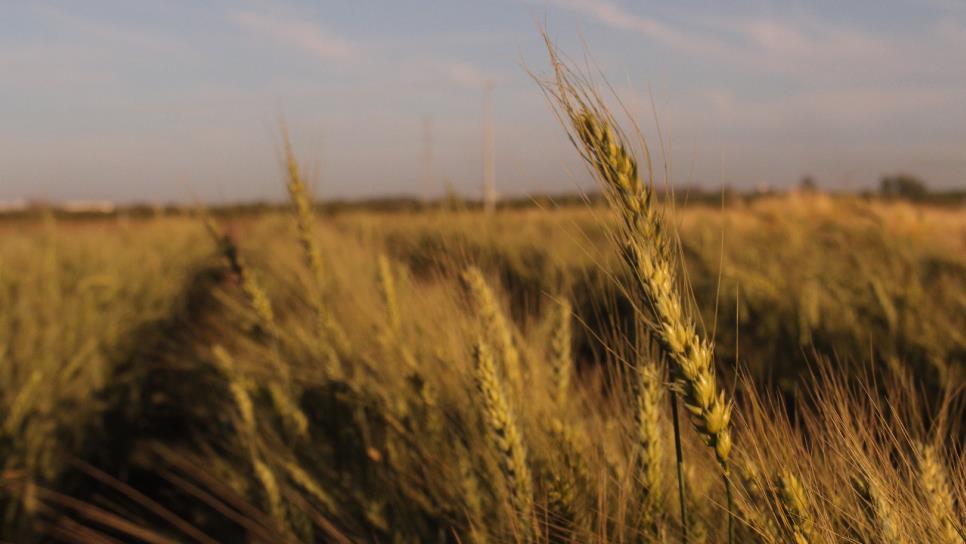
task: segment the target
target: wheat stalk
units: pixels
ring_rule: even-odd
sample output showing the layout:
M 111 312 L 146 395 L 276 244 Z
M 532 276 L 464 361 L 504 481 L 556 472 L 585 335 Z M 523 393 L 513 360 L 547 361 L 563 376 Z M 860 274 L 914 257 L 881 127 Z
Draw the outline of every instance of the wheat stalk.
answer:
M 243 294 L 261 325 L 274 335 L 275 319 L 274 313 L 268 296 L 259 283 L 252 270 L 247 264 L 241 255 L 237 246 L 230 236 L 221 229 L 210 215 L 204 213 L 204 223 L 206 228 L 232 272 L 238 278 Z M 286 372 L 285 368 L 280 366 L 279 371 Z
M 569 393 L 573 369 L 572 342 L 572 330 L 571 326 L 572 312 L 570 303 L 565 299 L 561 299 L 556 309 L 554 327 L 551 338 L 551 357 L 552 363 L 554 399 L 559 406 L 563 406 L 566 402 Z
M 784 470 L 778 478 L 777 485 L 779 502 L 790 529 L 791 534 L 795 544 L 807 544 L 814 541 L 813 532 L 814 524 L 812 520 L 811 509 L 807 494 L 799 479 L 790 471 Z
M 39 370 L 34 370 L 31 374 L 27 381 L 16 395 L 13 401 L 8 408 L 8 412 L 3 425 L 5 433 L 12 437 L 16 437 L 23 422 L 29 414 L 36 400 L 36 394 L 42 381 L 43 373 Z
M 746 524 L 767 544 L 773 544 L 779 542 L 778 530 L 773 516 L 765 515 L 769 505 L 769 496 L 763 488 L 758 469 L 750 461 L 746 460 L 738 465 L 737 473 L 747 494 L 747 503 L 743 509 Z
M 422 413 L 423 427 L 426 433 L 433 437 L 437 438 L 442 437 L 446 429 L 439 404 L 439 396 L 436 387 L 430 382 L 419 372 L 414 372 L 408 376 L 408 380 L 417 393 Z
M 265 498 L 266 505 L 274 518 L 284 526 L 286 523 L 286 510 L 281 495 L 277 480 L 273 471 L 264 463 L 258 459 L 253 459 L 254 474 L 261 485 Z
M 311 198 L 302 177 L 288 134 L 283 125 L 282 133 L 288 182 L 286 186 L 293 206 L 298 238 L 303 251 L 304 259 L 314 281 L 312 291 L 312 301 L 317 315 L 319 334 L 333 344 L 336 350 L 341 354 L 347 353 L 349 348 L 347 337 L 344 330 L 333 317 L 324 300 L 325 274 L 321 251 L 313 235 L 314 217 Z
M 266 386 L 271 400 L 276 411 L 286 424 L 287 429 L 296 436 L 303 437 L 307 434 L 308 428 L 307 418 L 291 397 L 291 378 L 289 366 L 282 362 L 277 351 L 277 332 L 274 314 L 272 310 L 269 298 L 239 253 L 236 246 L 229 236 L 223 234 L 210 216 L 205 216 L 205 223 L 208 230 L 218 245 L 231 270 L 238 276 L 243 293 L 258 319 L 261 326 L 269 332 L 273 342 L 275 343 L 272 360 L 275 369 L 278 373 L 280 379 L 270 381 Z
M 916 450 L 916 456 L 920 488 L 923 494 L 930 513 L 937 526 L 942 528 L 938 536 L 944 544 L 957 544 L 962 542 L 963 538 L 956 529 L 957 517 L 947 471 L 940 454 L 936 447 L 930 444 L 919 444 Z
M 555 84 L 544 86 L 562 116 L 570 125 L 571 140 L 588 163 L 622 218 L 623 228 L 622 253 L 626 262 L 635 273 L 636 280 L 651 315 L 648 324 L 653 335 L 674 364 L 672 368 L 673 388 L 681 395 L 693 426 L 713 451 L 723 473 L 729 506 L 729 541 L 733 541 L 734 524 L 729 465 L 732 443 L 730 422 L 732 406 L 718 386 L 713 361 L 713 343 L 698 334 L 694 320 L 684 308 L 684 299 L 678 291 L 676 271 L 671 258 L 670 241 L 663 233 L 663 222 L 652 202 L 652 190 L 640 179 L 636 159 L 628 149 L 599 97 L 581 89 L 583 84 L 564 67 L 548 40 L 548 47 L 556 74 Z
M 553 515 L 550 521 L 550 540 L 556 542 L 571 540 L 575 532 L 584 527 L 586 520 L 586 505 L 582 504 L 581 497 L 586 496 L 591 481 L 590 470 L 582 450 L 579 437 L 572 427 L 559 418 L 551 418 L 547 426 L 558 459 L 560 463 L 549 470 L 549 484 L 547 496 L 549 512 Z
M 401 326 L 401 321 L 398 302 L 396 286 L 391 263 L 386 255 L 380 254 L 378 258 L 379 278 L 379 285 L 386 311 L 387 325 L 390 332 L 394 337 L 398 336 Z
M 484 338 L 499 347 L 504 370 L 512 388 L 519 388 L 523 382 L 519 353 L 515 345 L 511 329 L 500 307 L 494 294 L 485 280 L 481 271 L 476 266 L 471 266 L 464 271 L 462 278 L 472 300 L 474 309 L 479 313 L 484 332 Z
M 526 447 L 508 402 L 503 381 L 498 373 L 489 349 L 483 342 L 479 342 L 474 349 L 474 358 L 477 387 L 481 396 L 483 415 L 491 445 L 497 455 L 500 468 L 507 481 L 512 505 L 522 520 L 523 528 L 526 532 L 532 518 L 533 492 L 532 476 L 527 461 Z
M 550 472 L 548 476 L 547 491 L 547 520 L 545 524 L 547 526 L 548 540 L 552 542 L 566 542 L 573 536 L 576 518 L 579 513 L 576 509 L 577 489 L 574 481 L 569 475 Z
M 287 429 L 294 437 L 305 438 L 308 434 L 308 420 L 301 408 L 294 402 L 292 396 L 281 382 L 270 382 L 267 386 L 268 392 L 276 411 L 285 423 Z
M 483 527 L 484 518 L 482 500 L 482 494 L 474 468 L 469 458 L 469 452 L 462 451 L 458 459 L 459 480 L 460 488 L 464 501 L 471 542 L 475 544 L 484 544 L 487 540 L 486 533 Z
M 331 512 L 337 511 L 337 502 L 327 493 L 323 490 L 309 474 L 293 461 L 287 461 L 282 463 L 282 467 L 287 474 L 290 480 L 314 498 Z
M 241 421 L 242 427 L 241 432 L 242 438 L 251 448 L 256 426 L 253 404 L 249 392 L 252 385 L 238 370 L 231 355 L 220 345 L 215 345 L 212 349 L 212 354 L 219 369 L 229 382 L 229 388 Z
M 293 206 L 298 238 L 303 250 L 305 259 L 314 280 L 316 296 L 321 299 L 321 291 L 325 283 L 325 274 L 321 252 L 313 236 L 314 219 L 312 209 L 312 202 L 307 187 L 302 179 L 299 167 L 287 131 L 283 129 L 282 134 L 288 180 L 286 186 Z M 317 310 L 322 310 L 322 301 L 317 300 Z
M 650 202 L 650 192 L 636 177 L 636 163 L 606 120 L 586 110 L 575 120 L 584 148 L 596 155 L 600 174 L 624 204 L 621 210 L 629 227 L 625 242 L 625 257 L 635 272 L 640 287 L 653 314 L 652 331 L 663 349 L 675 364 L 673 373 L 675 389 L 681 394 L 693 425 L 713 450 L 720 465 L 726 473 L 732 444 L 730 430 L 731 405 L 717 385 L 713 361 L 713 344 L 699 335 L 693 321 L 684 310 L 677 288 L 675 270 L 667 255 L 667 242 L 661 234 L 660 222 Z
M 850 478 L 853 488 L 859 496 L 866 513 L 876 528 L 881 542 L 888 544 L 906 544 L 900 533 L 900 525 L 892 502 L 884 494 L 878 485 L 865 476 L 853 476 Z
M 652 519 L 657 512 L 662 501 L 663 464 L 664 454 L 660 421 L 660 403 L 663 397 L 660 372 L 656 366 L 647 362 L 639 361 L 635 373 L 637 377 L 635 391 L 636 407 L 635 416 L 639 471 L 644 502 L 645 515 Z

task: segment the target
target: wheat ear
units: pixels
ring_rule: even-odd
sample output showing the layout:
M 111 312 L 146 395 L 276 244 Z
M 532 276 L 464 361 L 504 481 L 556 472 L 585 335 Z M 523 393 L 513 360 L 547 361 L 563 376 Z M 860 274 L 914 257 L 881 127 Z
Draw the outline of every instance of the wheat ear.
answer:
M 492 447 L 496 452 L 501 470 L 507 482 L 512 505 L 519 515 L 523 528 L 526 532 L 532 520 L 533 492 L 532 476 L 527 461 L 527 455 L 522 436 L 508 402 L 503 381 L 498 373 L 489 348 L 481 341 L 474 349 L 474 358 L 477 387 L 481 396 L 484 419 Z
M 325 274 L 321 251 L 313 235 L 314 219 L 310 194 L 304 182 L 287 133 L 283 127 L 282 133 L 288 181 L 286 185 L 293 206 L 297 232 L 306 263 L 312 276 L 314 284 L 312 291 L 313 305 L 317 315 L 319 334 L 330 341 L 342 355 L 348 351 L 348 342 L 345 332 L 333 317 L 324 300 Z
M 204 223 L 206 228 L 232 273 L 238 278 L 242 291 L 245 297 L 261 326 L 274 336 L 275 317 L 269 298 L 260 285 L 252 270 L 247 264 L 241 255 L 237 246 L 230 236 L 224 232 L 210 215 L 204 214 Z M 284 368 L 277 369 L 284 372 Z
M 249 448 L 253 448 L 253 439 L 256 428 L 256 424 L 253 403 L 249 392 L 252 385 L 237 368 L 233 358 L 222 345 L 216 345 L 211 349 L 216 365 L 229 382 L 229 389 L 237 409 L 241 424 L 240 434 L 243 441 L 247 443 Z
M 570 541 L 577 531 L 585 526 L 586 519 L 586 506 L 581 503 L 581 497 L 586 496 L 591 480 L 589 467 L 581 447 L 579 435 L 572 426 L 557 418 L 551 418 L 547 426 L 559 462 L 550 469 L 547 508 L 553 516 L 549 521 L 550 540 L 554 542 Z
M 312 275 L 316 289 L 320 291 L 325 282 L 325 278 L 322 255 L 313 235 L 314 220 L 312 209 L 312 201 L 307 188 L 304 182 L 287 132 L 283 129 L 283 141 L 287 174 L 288 179 L 286 185 L 294 210 L 294 214 L 298 238 L 303 250 L 306 262 Z
M 487 542 L 486 532 L 483 526 L 485 518 L 483 512 L 482 492 L 473 465 L 470 460 L 468 452 L 463 451 L 458 459 L 459 481 L 461 491 L 465 506 L 470 541 L 474 544 L 483 544 Z
M 337 511 L 337 502 L 317 484 L 313 478 L 294 461 L 288 461 L 281 464 L 291 481 L 314 498 L 331 512 Z
M 623 220 L 623 257 L 633 272 L 650 314 L 649 324 L 652 334 L 673 363 L 672 370 L 673 387 L 681 395 L 693 426 L 712 450 L 722 470 L 729 507 L 728 542 L 734 541 L 733 501 L 728 461 L 732 446 L 730 419 L 732 406 L 718 388 L 713 361 L 713 343 L 699 335 L 694 320 L 684 308 L 685 299 L 679 294 L 669 238 L 663 233 L 663 222 L 653 202 L 652 190 L 640 178 L 636 159 L 628 149 L 599 98 L 581 89 L 586 87 L 561 65 L 555 50 L 547 43 L 556 72 L 556 85 L 546 88 L 562 117 L 570 123 L 572 141 L 590 166 Z
M 386 255 L 380 254 L 378 258 L 379 278 L 379 284 L 380 290 L 386 310 L 386 316 L 387 326 L 390 332 L 394 336 L 398 336 L 401 326 L 401 321 L 396 286 L 391 262 Z
M 662 500 L 663 464 L 664 454 L 660 421 L 660 404 L 663 398 L 660 372 L 656 366 L 648 362 L 639 361 L 635 373 L 637 377 L 635 391 L 636 405 L 635 416 L 639 471 L 641 481 L 645 516 L 651 519 L 657 514 Z
M 572 329 L 571 325 L 572 311 L 569 301 L 562 299 L 556 309 L 554 327 L 551 338 L 551 354 L 553 378 L 553 391 L 554 399 L 559 406 L 563 406 L 566 402 L 569 393 L 574 363 L 572 353 Z
M 273 342 L 277 342 L 277 332 L 274 314 L 268 296 L 239 252 L 236 246 L 229 236 L 223 234 L 210 216 L 205 216 L 205 224 L 231 269 L 239 279 L 243 293 L 259 321 L 259 325 L 269 332 Z M 285 423 L 288 430 L 296 436 L 304 437 L 308 429 L 307 418 L 291 397 L 291 379 L 290 368 L 279 359 L 276 345 L 271 361 L 280 379 L 269 382 L 267 388 L 275 410 Z
M 662 234 L 661 222 L 651 203 L 651 192 L 637 177 L 636 161 L 620 140 L 608 121 L 587 108 L 574 119 L 586 152 L 592 155 L 599 174 L 622 204 L 621 212 L 628 227 L 625 243 L 625 258 L 636 273 L 636 277 L 653 316 L 652 331 L 663 349 L 675 364 L 673 368 L 674 387 L 681 394 L 693 425 L 713 450 L 722 469 L 727 472 L 732 443 L 730 430 L 731 406 L 717 385 L 713 360 L 713 344 L 699 335 L 693 321 L 685 311 L 677 289 L 675 269 L 668 256 L 668 242 Z
M 777 481 L 778 495 L 779 501 L 787 522 L 794 544 L 807 544 L 814 541 L 813 532 L 814 525 L 812 519 L 810 503 L 806 492 L 799 479 L 788 470 L 782 472 Z
M 43 373 L 39 370 L 34 370 L 31 374 L 27 381 L 16 395 L 9 407 L 8 412 L 3 423 L 3 428 L 6 434 L 13 437 L 17 437 L 22 424 L 29 415 L 36 400 L 37 392 L 43 380 Z
M 763 488 L 759 472 L 756 466 L 746 459 L 744 462 L 738 464 L 737 474 L 740 478 L 744 489 L 747 495 L 747 503 L 743 509 L 743 513 L 746 523 L 762 541 L 768 544 L 774 544 L 780 541 L 779 533 L 774 516 L 769 515 L 770 507 L 769 495 Z
M 471 298 L 475 310 L 479 313 L 483 328 L 486 341 L 494 344 L 499 348 L 504 370 L 512 388 L 519 388 L 522 384 L 522 376 L 519 353 L 514 343 L 512 331 L 501 309 L 493 292 L 487 283 L 481 271 L 476 266 L 471 266 L 464 271 L 462 278 Z
M 960 535 L 956 528 L 957 518 L 953 496 L 949 482 L 949 476 L 938 449 L 932 444 L 921 444 L 917 447 L 916 456 L 920 487 L 929 508 L 929 512 L 941 530 L 938 536 L 944 544 L 957 544 L 962 542 L 964 538 Z
M 898 520 L 892 504 L 882 492 L 878 485 L 864 475 L 850 477 L 853 488 L 861 498 L 864 509 L 878 531 L 878 536 L 884 544 L 905 544 L 905 540 L 901 537 Z
M 282 500 L 281 494 L 276 477 L 271 468 L 259 459 L 254 459 L 254 469 L 255 475 L 261 485 L 265 498 L 266 505 L 273 516 L 278 522 L 284 526 L 286 522 L 285 506 Z

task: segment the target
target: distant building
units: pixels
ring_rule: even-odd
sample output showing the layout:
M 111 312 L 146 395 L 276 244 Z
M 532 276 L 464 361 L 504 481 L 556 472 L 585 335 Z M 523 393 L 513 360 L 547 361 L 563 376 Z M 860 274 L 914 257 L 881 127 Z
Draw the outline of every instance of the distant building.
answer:
M 29 208 L 30 204 L 26 199 L 20 198 L 22 199 L 17 199 L 5 201 L 0 201 L 0 213 L 18 212 L 25 211 Z
M 116 207 L 113 202 L 105 200 L 75 200 L 62 203 L 57 207 L 58 210 L 70 213 L 96 213 L 109 214 L 114 212 Z

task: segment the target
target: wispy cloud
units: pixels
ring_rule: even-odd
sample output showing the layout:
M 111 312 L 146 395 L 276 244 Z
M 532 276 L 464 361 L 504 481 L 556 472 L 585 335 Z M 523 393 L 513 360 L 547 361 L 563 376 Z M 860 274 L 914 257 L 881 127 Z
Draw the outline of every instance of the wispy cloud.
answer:
M 499 84 L 503 79 L 502 74 L 486 69 L 473 62 L 458 58 L 436 57 L 430 54 L 402 60 L 396 66 L 401 81 L 418 82 L 423 85 L 431 85 L 437 88 L 446 88 L 450 91 L 457 90 L 461 88 L 477 90 L 489 83 Z
M 461 86 L 477 88 L 482 86 L 487 83 L 494 82 L 494 76 L 485 72 L 476 66 L 467 62 L 461 61 L 447 62 L 441 64 L 441 68 L 449 79 L 453 82 Z
M 186 50 L 172 34 L 161 32 L 143 25 L 135 27 L 116 22 L 101 20 L 67 10 L 47 5 L 31 6 L 34 13 L 61 29 L 71 33 L 81 34 L 91 41 L 125 47 L 129 49 L 149 50 L 159 52 L 182 52 Z
M 676 27 L 656 19 L 631 13 L 621 6 L 609 0 L 547 0 L 547 3 L 591 18 L 602 24 L 619 29 L 640 32 L 667 46 L 684 52 L 704 55 L 723 52 L 727 46 L 723 43 Z
M 310 22 L 268 15 L 251 11 L 233 12 L 229 17 L 235 24 L 259 34 L 266 36 L 279 43 L 299 48 L 308 53 L 324 60 L 343 61 L 353 59 L 359 55 L 359 50 L 355 45 L 344 39 L 329 33 L 319 26 Z
M 765 100 L 747 98 L 727 89 L 708 89 L 694 97 L 696 102 L 706 104 L 706 118 L 752 130 L 762 129 L 777 132 L 793 132 L 799 128 L 819 128 L 840 133 L 856 130 L 866 131 L 877 128 L 885 130 L 903 125 L 904 120 L 923 115 L 924 111 L 932 112 L 947 110 L 957 103 L 958 93 L 932 87 L 893 88 L 871 87 L 856 87 L 845 89 L 822 89 L 808 90 Z
M 841 74 L 843 69 L 854 74 L 856 67 L 868 74 L 870 70 L 884 70 L 892 72 L 896 69 L 896 60 L 908 55 L 910 51 L 908 45 L 855 27 L 843 25 L 830 21 L 800 16 L 780 17 L 719 18 L 706 21 L 710 29 L 721 33 L 735 47 L 746 66 L 757 66 L 773 72 L 794 73 L 808 78 L 829 71 Z
M 966 43 L 966 31 L 961 25 L 945 20 L 937 21 L 931 32 L 921 35 L 887 35 L 825 18 L 818 18 L 798 12 L 782 16 L 766 15 L 745 16 L 683 12 L 685 16 L 668 21 L 635 13 L 613 0 L 542 0 L 545 4 L 568 11 L 611 28 L 639 33 L 660 45 L 698 60 L 724 63 L 739 69 L 813 79 L 824 76 L 879 76 L 883 79 L 918 76 L 928 72 L 932 75 L 948 70 L 944 62 L 936 69 L 931 59 L 948 57 L 953 46 Z

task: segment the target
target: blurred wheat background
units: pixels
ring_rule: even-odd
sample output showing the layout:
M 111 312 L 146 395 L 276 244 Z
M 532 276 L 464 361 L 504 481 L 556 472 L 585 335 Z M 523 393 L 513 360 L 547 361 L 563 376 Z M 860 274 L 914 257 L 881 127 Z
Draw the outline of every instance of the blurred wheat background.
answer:
M 600 205 L 504 211 L 347 212 L 301 223 L 288 214 L 270 213 L 239 219 L 209 217 L 231 227 L 231 235 L 214 241 L 199 218 L 157 218 L 79 223 L 51 218 L 5 224 L 0 244 L 0 275 L 5 537 L 18 542 L 40 532 L 68 541 L 431 541 L 673 541 L 680 533 L 665 361 L 634 313 L 641 303 L 610 235 L 617 219 Z M 667 219 L 678 234 L 699 326 L 713 341 L 720 380 L 733 400 L 739 541 L 884 542 L 888 530 L 897 542 L 962 541 L 963 473 L 960 390 L 966 358 L 966 215 L 958 210 L 800 193 L 723 206 L 681 206 Z M 699 438 L 684 431 L 683 442 L 690 542 L 723 540 L 726 512 L 714 462 Z

